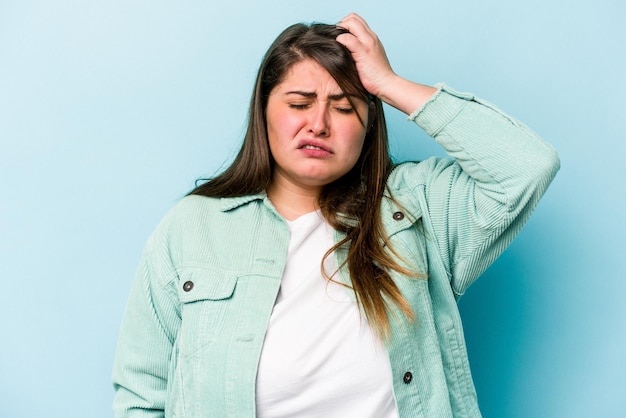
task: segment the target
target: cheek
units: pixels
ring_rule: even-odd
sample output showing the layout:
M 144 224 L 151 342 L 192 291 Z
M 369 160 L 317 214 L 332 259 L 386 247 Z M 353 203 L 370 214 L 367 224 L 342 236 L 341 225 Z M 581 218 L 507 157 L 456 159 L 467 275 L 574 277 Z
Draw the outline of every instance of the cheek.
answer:
M 359 124 L 358 127 L 355 127 L 348 132 L 346 132 L 346 138 L 350 138 L 347 142 L 347 146 L 348 145 L 352 154 L 356 156 L 357 160 L 362 151 L 364 144 L 366 132 L 364 128 Z
M 266 121 L 267 125 L 268 135 L 272 135 L 278 138 L 293 138 L 302 127 L 302 119 L 297 115 L 291 114 L 287 112 L 268 112 Z

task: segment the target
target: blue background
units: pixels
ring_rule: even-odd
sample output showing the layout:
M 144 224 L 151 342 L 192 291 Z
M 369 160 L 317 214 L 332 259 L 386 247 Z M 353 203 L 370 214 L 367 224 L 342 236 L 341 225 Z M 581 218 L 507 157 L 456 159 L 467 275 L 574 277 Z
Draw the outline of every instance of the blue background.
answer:
M 0 2 L 0 349 L 0 417 L 111 417 L 110 373 L 120 318 L 144 242 L 164 213 L 193 186 L 195 178 L 211 175 L 233 157 L 239 145 L 255 72 L 265 49 L 284 27 L 299 20 L 335 22 L 353 9 L 363 15 L 382 39 L 396 72 L 429 85 L 440 80 L 489 100 L 531 126 L 559 150 L 563 167 L 524 232 L 461 301 L 472 368 L 485 417 L 617 417 L 626 414 L 626 356 L 625 181 L 626 7 L 620 0 L 431 1 L 371 2 L 318 0 L 314 2 L 274 1 L 260 2 L 152 1 L 4 0 Z M 398 159 L 423 158 L 443 151 L 392 108 L 388 113 L 393 150 Z

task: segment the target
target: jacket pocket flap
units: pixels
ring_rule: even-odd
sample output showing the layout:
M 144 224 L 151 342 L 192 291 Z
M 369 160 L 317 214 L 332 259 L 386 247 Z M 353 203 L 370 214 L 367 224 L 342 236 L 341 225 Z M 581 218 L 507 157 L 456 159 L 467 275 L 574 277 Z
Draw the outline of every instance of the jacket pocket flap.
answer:
M 190 303 L 205 300 L 221 300 L 228 299 L 233 296 L 237 281 L 237 276 L 220 274 L 215 272 L 203 271 L 205 272 L 195 272 L 181 279 L 178 285 L 178 290 L 179 300 L 183 303 Z
M 400 207 L 393 203 L 388 202 L 385 198 L 383 202 L 381 210 L 382 221 L 384 229 L 388 237 L 391 237 L 399 232 L 412 227 L 422 216 L 422 211 L 419 206 L 405 207 Z

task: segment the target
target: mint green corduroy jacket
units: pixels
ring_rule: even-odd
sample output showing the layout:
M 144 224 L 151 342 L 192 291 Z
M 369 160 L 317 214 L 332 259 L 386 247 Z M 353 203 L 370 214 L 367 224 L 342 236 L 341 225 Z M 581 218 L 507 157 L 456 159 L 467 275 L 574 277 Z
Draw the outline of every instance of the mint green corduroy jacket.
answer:
M 560 162 L 554 150 L 529 129 L 484 101 L 441 85 L 436 96 L 409 117 L 438 142 L 452 158 L 432 158 L 419 163 L 402 163 L 393 170 L 386 185 L 399 205 L 386 198 L 382 204 L 382 221 L 391 245 L 412 268 L 427 274 L 426 280 L 391 274 L 415 313 L 417 322 L 394 319 L 390 341 L 386 344 L 392 368 L 394 394 L 401 417 L 478 417 L 480 413 L 468 361 L 457 301 L 472 282 L 493 262 L 520 230 L 558 170 Z M 135 279 L 121 327 L 113 374 L 116 417 L 255 417 L 255 376 L 265 333 L 281 280 L 289 241 L 288 226 L 263 194 L 233 198 L 184 197 L 166 216 L 149 239 Z M 335 254 L 339 265 L 346 257 L 344 248 Z M 340 271 L 341 279 L 349 283 L 345 270 Z

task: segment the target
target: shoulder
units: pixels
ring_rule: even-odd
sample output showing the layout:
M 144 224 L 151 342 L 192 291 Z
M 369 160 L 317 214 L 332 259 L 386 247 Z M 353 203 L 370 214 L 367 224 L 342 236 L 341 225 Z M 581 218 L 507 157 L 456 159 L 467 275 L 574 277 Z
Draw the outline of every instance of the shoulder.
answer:
M 199 215 L 214 211 L 219 210 L 219 205 L 220 199 L 212 198 L 196 195 L 189 195 L 184 197 L 171 208 L 158 224 L 153 234 L 164 234 L 169 231 L 181 228 L 185 224 L 187 220 L 191 219 Z
M 221 198 L 210 197 L 199 195 L 187 195 L 180 200 L 170 211 L 163 220 L 171 218 L 175 219 L 177 218 L 189 216 L 199 212 L 214 211 L 219 210 L 220 206 Z
M 171 208 L 158 224 L 148 239 L 145 249 L 145 253 L 161 253 L 165 252 L 170 253 L 181 244 L 182 240 L 198 227 L 196 227 L 204 218 L 212 218 L 212 214 L 218 213 L 220 206 L 220 199 L 196 195 L 190 195 L 183 198 Z
M 251 228 L 255 218 L 250 210 L 258 206 L 251 203 L 261 199 L 260 195 L 253 195 L 229 198 L 211 197 L 199 195 L 188 195 L 182 199 L 168 212 L 155 229 L 148 242 L 147 250 L 167 251 L 171 254 L 177 254 L 182 257 L 194 252 L 197 248 L 217 245 L 218 242 L 246 233 Z

